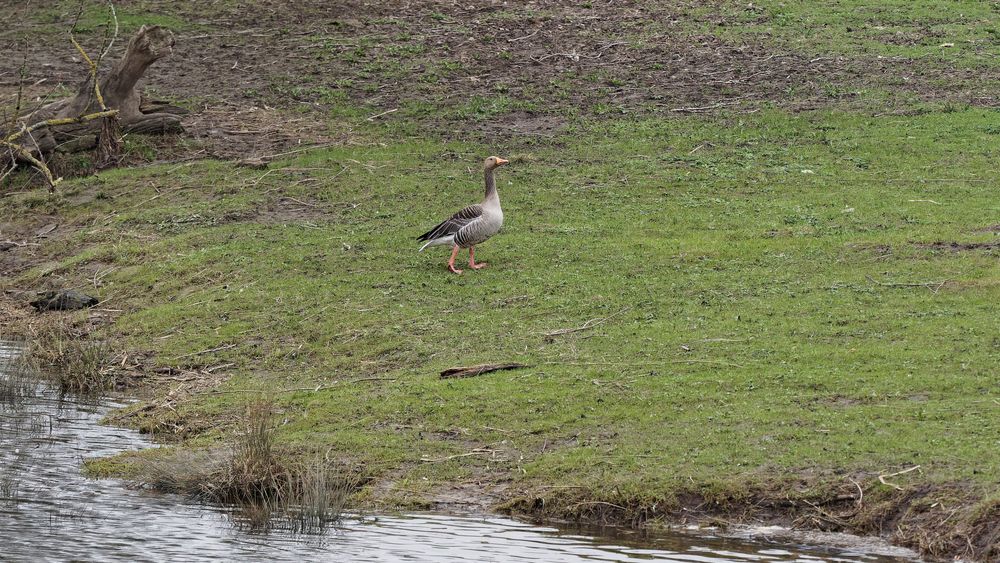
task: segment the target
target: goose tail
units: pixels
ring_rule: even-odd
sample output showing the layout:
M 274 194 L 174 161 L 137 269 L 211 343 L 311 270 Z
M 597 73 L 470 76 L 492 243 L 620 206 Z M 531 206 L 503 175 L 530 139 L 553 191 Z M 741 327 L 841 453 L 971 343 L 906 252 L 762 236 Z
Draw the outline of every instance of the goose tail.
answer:
M 419 248 L 418 252 L 422 252 L 429 247 L 443 245 L 452 244 L 454 240 L 453 234 L 448 236 L 434 239 L 428 241 Z

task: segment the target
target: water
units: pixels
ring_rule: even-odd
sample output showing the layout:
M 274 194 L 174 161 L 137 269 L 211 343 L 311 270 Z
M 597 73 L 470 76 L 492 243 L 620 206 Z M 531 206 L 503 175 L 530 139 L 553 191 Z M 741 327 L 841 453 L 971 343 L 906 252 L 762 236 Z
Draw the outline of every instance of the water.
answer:
M 346 515 L 341 523 L 319 535 L 296 535 L 284 532 L 253 534 L 238 530 L 224 508 L 193 504 L 180 497 L 130 489 L 118 481 L 83 478 L 80 469 L 83 459 L 156 446 L 134 431 L 98 425 L 99 418 L 117 405 L 111 401 L 65 402 L 46 386 L 38 384 L 35 397 L 16 407 L 0 406 L 0 561 L 58 561 L 73 560 L 168 561 L 233 560 L 286 561 L 547 561 L 663 561 L 709 563 L 761 561 L 844 562 L 889 563 L 914 559 L 852 551 L 846 548 L 799 547 L 683 533 L 644 535 L 625 531 L 597 532 L 536 526 L 501 517 L 420 513 L 396 516 Z M 4 356 L 16 355 L 17 349 L 0 341 L 0 372 Z

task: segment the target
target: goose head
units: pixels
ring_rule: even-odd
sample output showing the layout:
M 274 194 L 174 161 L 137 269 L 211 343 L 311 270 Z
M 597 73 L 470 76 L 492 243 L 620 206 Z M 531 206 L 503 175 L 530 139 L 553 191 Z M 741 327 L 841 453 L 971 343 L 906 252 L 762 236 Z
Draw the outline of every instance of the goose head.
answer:
M 504 159 L 496 156 L 490 156 L 484 160 L 484 169 L 489 170 L 495 169 L 495 168 L 509 163 L 509 160 Z

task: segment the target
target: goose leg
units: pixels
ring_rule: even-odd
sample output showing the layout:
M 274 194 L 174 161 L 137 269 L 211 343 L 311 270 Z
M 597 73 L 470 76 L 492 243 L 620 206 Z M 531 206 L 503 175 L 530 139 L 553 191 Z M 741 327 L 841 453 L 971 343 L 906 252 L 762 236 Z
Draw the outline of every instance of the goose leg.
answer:
M 474 260 L 474 245 L 469 250 L 469 267 L 476 270 L 484 268 L 488 265 L 484 262 L 476 263 Z
M 460 249 L 456 244 L 453 248 L 453 251 L 450 258 L 448 262 L 448 269 L 452 272 L 456 274 L 461 274 L 463 270 L 455 268 L 454 264 L 458 253 Z

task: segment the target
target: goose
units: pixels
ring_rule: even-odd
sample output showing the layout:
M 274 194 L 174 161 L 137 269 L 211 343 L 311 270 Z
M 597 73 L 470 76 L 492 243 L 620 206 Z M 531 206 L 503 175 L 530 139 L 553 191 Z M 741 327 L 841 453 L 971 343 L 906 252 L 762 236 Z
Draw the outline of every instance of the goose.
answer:
M 485 198 L 481 203 L 467 206 L 416 239 L 427 242 L 418 250 L 421 252 L 430 246 L 453 245 L 452 253 L 447 265 L 449 270 L 456 274 L 461 274 L 463 270 L 455 268 L 455 260 L 461 248 L 469 248 L 469 267 L 476 270 L 486 267 L 484 262 L 476 263 L 474 259 L 474 247 L 498 233 L 503 223 L 503 214 L 494 179 L 494 169 L 510 162 L 497 156 L 490 156 L 484 160 Z

